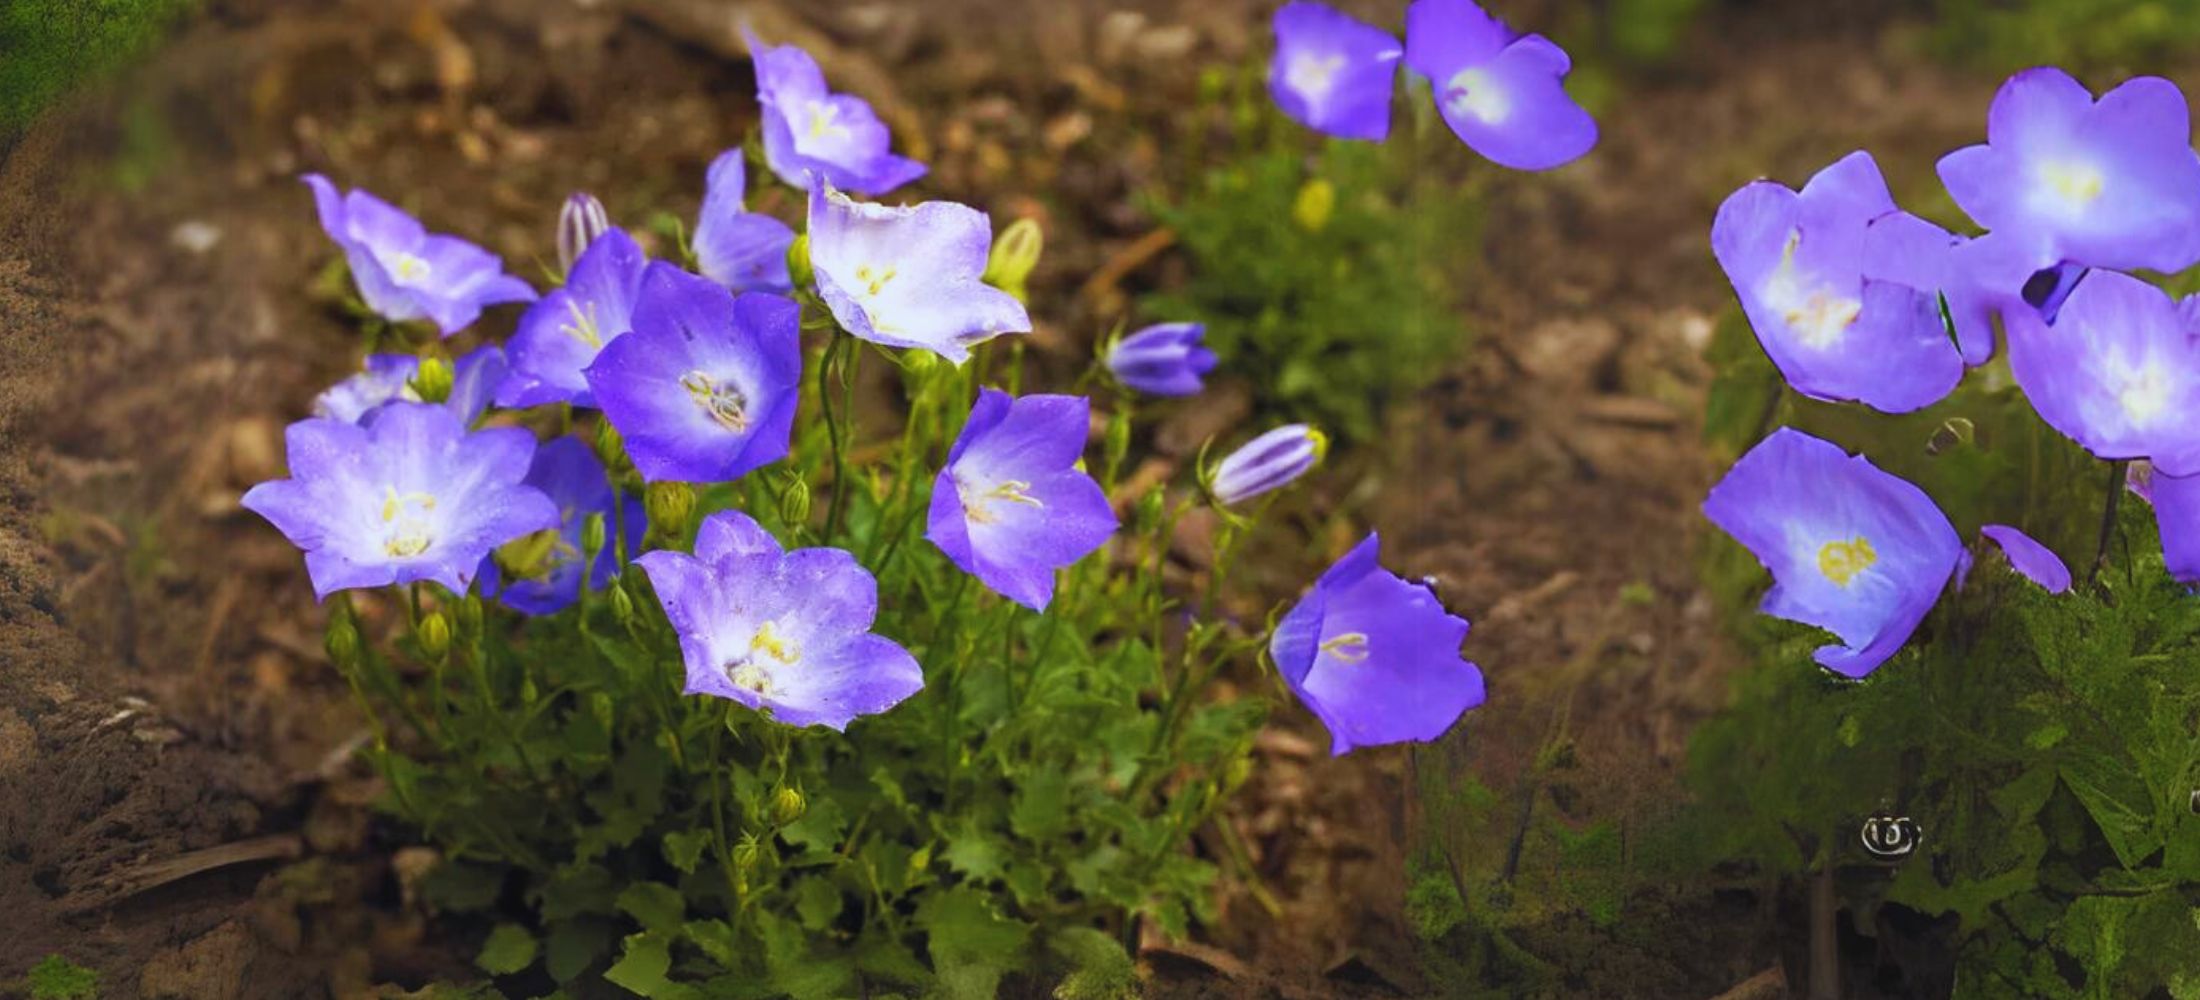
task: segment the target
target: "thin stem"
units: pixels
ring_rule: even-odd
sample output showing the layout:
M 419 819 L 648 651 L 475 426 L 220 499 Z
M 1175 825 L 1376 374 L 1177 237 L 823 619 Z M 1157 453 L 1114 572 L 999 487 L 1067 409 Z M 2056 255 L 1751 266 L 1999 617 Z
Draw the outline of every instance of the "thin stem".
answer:
M 2128 460 L 2117 460 L 2110 463 L 2106 494 L 2098 535 L 2096 556 L 2088 576 L 2089 584 L 2095 582 L 2108 559 L 2110 545 L 2115 531 L 2118 509 L 2127 476 Z

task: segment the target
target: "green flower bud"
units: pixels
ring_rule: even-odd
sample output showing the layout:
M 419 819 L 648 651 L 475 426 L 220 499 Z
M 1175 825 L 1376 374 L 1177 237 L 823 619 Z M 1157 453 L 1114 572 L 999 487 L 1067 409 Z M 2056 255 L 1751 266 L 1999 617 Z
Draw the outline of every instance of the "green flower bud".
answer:
M 631 622 L 635 613 L 634 601 L 623 585 L 614 582 L 609 588 L 610 601 L 615 617 L 622 625 Z
M 688 484 L 680 482 L 656 482 L 647 485 L 644 498 L 650 527 L 661 534 L 671 537 L 684 532 L 695 504 L 694 492 Z
M 475 595 L 469 594 L 455 606 L 455 617 L 459 635 L 464 638 L 483 635 L 485 611 L 481 599 Z
M 604 516 L 600 511 L 588 515 L 584 520 L 582 528 L 582 539 L 583 557 L 591 566 L 596 556 L 604 550 L 607 544 L 607 530 Z
M 1104 438 L 1104 455 L 1107 469 L 1119 469 L 1127 456 L 1131 441 L 1133 421 L 1129 409 L 1119 409 L 1110 416 Z
M 330 616 L 324 639 L 325 649 L 332 663 L 347 671 L 355 667 L 360 653 L 361 640 L 357 627 L 350 614 L 340 610 Z
M 913 880 L 923 875 L 929 867 L 932 855 L 932 844 L 927 843 L 911 855 L 908 862 L 909 876 Z
M 790 527 L 799 527 L 807 524 L 811 513 L 812 502 L 810 489 L 806 481 L 800 478 L 794 478 L 780 495 L 780 512 L 783 521 Z
M 734 846 L 731 853 L 736 871 L 744 875 L 755 870 L 762 859 L 762 848 L 757 840 L 745 838 Z
M 784 826 L 791 824 L 802 818 L 806 811 L 806 802 L 801 792 L 794 787 L 782 785 L 774 792 L 772 804 L 772 813 L 774 821 L 777 825 Z
M 1327 179 L 1318 177 L 1308 181 L 1299 191 L 1293 207 L 1293 219 L 1299 227 L 1310 233 L 1317 233 L 1325 228 L 1333 213 L 1336 199 L 1335 187 Z
M 415 375 L 409 385 L 422 402 L 441 404 L 448 400 L 453 386 L 455 375 L 454 367 L 449 359 L 442 357 L 428 357 L 422 359 Z
M 1027 217 L 1016 220 L 1003 230 L 992 247 L 983 280 L 1013 295 L 1020 300 L 1026 299 L 1026 281 L 1041 257 L 1044 242 L 1042 229 L 1036 220 Z
M 629 462 L 620 433 L 608 419 L 597 422 L 594 444 L 597 456 L 614 479 L 621 470 L 629 467 Z
M 786 253 L 786 261 L 792 286 L 798 291 L 810 288 L 814 285 L 814 272 L 811 259 L 809 234 L 805 232 L 797 236 L 790 244 Z
M 430 660 L 439 660 L 447 654 L 451 644 L 451 628 L 449 620 L 441 611 L 431 613 L 421 620 L 415 632 L 415 638 L 423 654 Z

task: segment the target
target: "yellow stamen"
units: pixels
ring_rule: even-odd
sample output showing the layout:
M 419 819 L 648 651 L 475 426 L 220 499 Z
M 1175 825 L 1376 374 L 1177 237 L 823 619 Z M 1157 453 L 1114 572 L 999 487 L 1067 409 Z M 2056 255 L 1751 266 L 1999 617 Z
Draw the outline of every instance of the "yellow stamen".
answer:
M 991 503 L 997 501 L 1023 504 L 1036 508 L 1044 508 L 1044 502 L 1026 492 L 1032 487 L 1029 482 L 1018 480 L 1006 480 L 990 489 L 965 500 L 964 507 L 966 519 L 973 523 L 982 524 L 992 523 L 995 519 L 990 509 Z
M 591 348 L 601 349 L 602 341 L 595 314 L 595 303 L 589 303 L 584 314 L 581 304 L 569 297 L 565 303 L 573 321 L 561 327 L 563 332 Z
M 867 264 L 856 267 L 854 274 L 857 280 L 865 284 L 868 297 L 874 298 L 880 295 L 885 285 L 892 281 L 898 272 L 896 268 L 877 269 Z
M 1368 657 L 1368 636 L 1361 632 L 1350 632 L 1335 636 L 1321 643 L 1320 650 L 1342 662 L 1355 664 L 1365 661 Z
M 1858 575 L 1876 563 L 1878 557 L 1868 539 L 1860 535 L 1851 540 L 1828 542 L 1821 547 L 1818 557 L 1818 565 L 1821 573 L 1838 586 L 1846 587 Z
M 712 420 L 729 431 L 744 433 L 750 428 L 750 418 L 746 411 L 747 399 L 738 387 L 729 382 L 721 383 L 708 374 L 700 371 L 690 371 L 680 379 L 680 383 L 695 404 L 705 410 Z

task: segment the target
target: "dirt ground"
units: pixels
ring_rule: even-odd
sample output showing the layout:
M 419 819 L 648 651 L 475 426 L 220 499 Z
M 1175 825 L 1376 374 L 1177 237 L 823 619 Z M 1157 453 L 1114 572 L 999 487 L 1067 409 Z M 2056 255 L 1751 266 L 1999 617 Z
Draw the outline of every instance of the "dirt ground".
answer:
M 295 175 L 313 169 L 397 197 L 440 229 L 474 236 L 525 271 L 548 255 L 554 206 L 571 189 L 593 190 L 625 221 L 659 207 L 692 218 L 707 160 L 749 132 L 754 110 L 736 19 L 821 52 L 828 78 L 878 101 L 911 153 L 935 165 L 924 192 L 1046 222 L 1049 254 L 1033 284 L 1043 350 L 1070 359 L 1120 300 L 1087 277 L 1124 264 L 1154 226 L 1132 202 L 1163 159 L 1137 132 L 1184 97 L 1202 64 L 1248 58 L 1266 39 L 1258 3 L 1034 4 L 1005 19 L 991 2 L 820 5 L 656 0 L 293 3 L 221 0 L 146 66 L 0 151 L 0 915 L 0 984 L 52 951 L 100 968 L 115 997 L 306 997 L 465 975 L 466 954 L 403 904 L 403 874 L 416 859 L 368 815 L 374 784 L 345 759 L 362 729 L 324 658 L 297 556 L 234 503 L 245 486 L 281 474 L 280 428 L 344 368 L 352 334 L 308 289 L 331 254 Z M 1587 774 L 1576 820 L 1627 815 L 1669 798 L 1690 727 L 1717 708 L 1734 660 L 1695 581 L 1699 497 L 1716 472 L 1696 442 L 1706 371 L 1697 355 L 1729 296 L 1706 247 L 1718 198 L 1761 171 L 1792 182 L 1859 144 L 1877 149 L 1900 195 L 1929 183 L 1932 158 L 1978 134 L 1993 81 L 1945 76 L 1901 55 L 1902 33 L 1879 17 L 1780 3 L 1776 12 L 1718 7 L 1699 28 L 1704 55 L 1627 82 L 1592 158 L 1554 174 L 1496 179 L 1484 247 L 1456 251 L 1478 347 L 1404 415 L 1348 511 L 1382 530 L 1397 569 L 1438 576 L 1449 601 L 1477 622 L 1468 651 L 1488 672 L 1492 702 L 1424 762 L 1509 788 L 1563 704 Z M 1418 995 L 1466 988 L 1427 979 L 1401 909 L 1412 823 L 1403 753 L 1329 760 L 1311 723 L 1285 710 L 1233 820 L 1249 835 L 1276 917 L 1234 883 L 1222 926 L 1146 956 L 1164 993 L 1184 995 Z M 1584 995 L 1713 996 L 1777 963 L 1782 945 L 1744 909 L 1719 912 L 1674 955 L 1607 956 L 1575 986 Z M 1121 288 L 1152 279 L 1126 266 Z

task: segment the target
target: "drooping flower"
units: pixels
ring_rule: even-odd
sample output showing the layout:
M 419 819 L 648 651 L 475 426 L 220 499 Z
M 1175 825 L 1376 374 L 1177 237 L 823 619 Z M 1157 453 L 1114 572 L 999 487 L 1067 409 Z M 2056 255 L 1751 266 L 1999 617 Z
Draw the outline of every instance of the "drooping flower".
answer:
M 1935 290 L 1866 275 L 1868 230 L 1873 220 L 1897 209 L 1870 154 L 1857 151 L 1820 172 L 1798 193 L 1772 181 L 1751 182 L 1723 202 L 1713 227 L 1713 250 L 1733 285 L 1760 343 L 1791 386 L 1805 395 L 1833 401 L 1859 401 L 1886 412 L 1909 412 L 1943 398 L 1962 379 L 1963 359 L 1944 331 Z M 1874 273 L 1914 281 L 1945 281 L 1951 245 L 1935 245 L 1930 233 L 1907 228 L 1880 234 L 1889 251 L 1917 256 L 1874 262 Z
M 1783 427 L 1745 454 L 1711 491 L 1702 508 L 1709 519 L 1751 551 L 1776 581 L 1759 608 L 1763 613 L 1828 630 L 1840 641 L 1817 649 L 1815 659 L 1822 667 L 1854 679 L 1868 674 L 1900 649 L 1949 583 L 1964 554 L 1960 539 L 1946 518 L 1924 491 L 1832 443 Z
M 1439 112 L 1451 129 L 1472 149 L 1500 165 L 1527 171 L 1557 167 L 1585 155 L 1596 143 L 1599 131 L 1593 118 L 1564 91 L 1563 79 L 1570 70 L 1570 58 L 1559 46 L 1540 35 L 1519 36 L 1470 0 L 1415 0 L 1407 9 L 1405 63 L 1431 81 Z
M 606 211 L 600 201 L 592 195 L 584 192 L 576 192 L 567 199 L 560 210 L 556 240 L 560 275 L 570 275 L 574 265 L 595 240 L 611 228 Z
M 417 220 L 362 189 L 341 195 L 325 177 L 312 173 L 302 178 L 313 190 L 322 227 L 343 250 L 359 292 L 368 306 L 388 320 L 401 322 L 424 319 L 432 321 L 446 338 L 472 324 L 486 306 L 535 300 L 535 291 L 522 280 L 504 273 L 500 259 L 474 244 L 446 235 L 429 234 Z
M 786 294 L 792 290 L 786 255 L 795 235 L 789 226 L 770 216 L 745 210 L 745 166 L 742 150 L 735 148 L 718 155 L 707 171 L 705 194 L 693 238 L 693 248 L 700 273 L 735 292 L 758 291 Z
M 565 436 L 539 446 L 523 483 L 542 492 L 555 504 L 560 516 L 532 576 L 509 577 L 499 571 L 493 559 L 485 562 L 479 578 L 482 592 L 527 615 L 550 615 L 568 607 L 578 599 L 582 581 L 584 525 L 591 514 L 605 517 L 607 538 L 616 538 L 621 519 L 630 547 L 637 547 L 648 525 L 640 498 L 625 497 L 617 520 L 613 516 L 614 492 L 605 470 L 591 448 L 577 437 Z M 617 545 L 607 541 L 588 570 L 589 586 L 599 589 L 618 576 Z
M 2188 111 L 2183 94 L 2169 81 L 2148 76 L 2129 80 L 2095 101 L 2086 87 L 2058 68 L 2035 68 L 2013 75 L 1996 94 L 1989 113 L 1988 142 L 1955 151 L 1940 160 L 1939 174 L 1956 202 L 1979 225 L 2011 239 L 2035 272 L 2067 261 L 2088 267 L 2177 271 L 2200 262 L 2200 157 L 2192 149 Z
M 923 176 L 927 169 L 922 163 L 890 153 L 891 133 L 867 102 L 855 96 L 830 92 L 817 63 L 808 53 L 792 45 L 770 46 L 744 31 L 752 57 L 757 81 L 766 162 L 786 184 L 808 190 L 817 181 L 876 197 Z
M 1460 647 L 1469 630 L 1469 622 L 1447 611 L 1430 585 L 1407 580 L 1380 567 L 1378 537 L 1373 533 L 1324 573 L 1304 597 L 1279 621 L 1270 643 L 1271 655 L 1286 683 L 1331 732 L 1333 755 L 1342 755 L 1358 747 L 1437 739 L 1466 712 L 1485 701 L 1484 679 L 1478 667 L 1461 656 Z
M 984 389 L 934 484 L 926 536 L 958 566 L 1003 596 L 1036 610 L 1043 610 L 1052 596 L 1055 570 L 1070 565 L 1100 547 L 1119 525 L 1099 485 L 1077 466 L 1089 433 L 1089 401 L 1078 396 L 1038 395 L 1015 398 L 997 390 Z
M 599 407 L 622 436 L 633 465 L 649 481 L 726 482 L 782 457 L 788 452 L 801 372 L 798 306 L 784 297 L 760 293 L 736 294 L 663 262 L 652 262 L 643 277 L 629 334 L 610 341 L 584 372 Z
M 366 357 L 362 373 L 348 377 L 316 396 L 311 411 L 318 417 L 356 424 L 376 408 L 393 401 L 421 402 L 421 397 L 410 384 L 419 371 L 420 358 L 406 354 L 377 354 Z M 453 365 L 453 386 L 444 406 L 468 426 L 477 421 L 491 403 L 491 389 L 507 376 L 508 367 L 505 352 L 495 345 L 485 345 L 459 358 Z
M 512 372 L 496 390 L 499 406 L 519 408 L 563 402 L 585 407 L 598 405 L 584 372 L 601 350 L 631 329 L 643 275 L 650 262 L 632 238 L 622 229 L 610 228 L 597 237 L 577 259 L 565 285 L 546 294 L 523 314 L 509 346 Z
M 856 202 L 826 186 L 812 190 L 809 205 L 810 256 L 820 293 L 841 326 L 859 338 L 886 346 L 929 349 L 957 365 L 968 359 L 971 347 L 1001 334 L 1028 332 L 1032 326 L 1024 306 L 1011 294 L 982 283 L 991 246 L 991 226 L 986 214 L 964 205 L 941 201 L 898 207 Z
M 2167 570 L 2174 579 L 2188 585 L 2200 585 L 2200 476 L 2170 476 L 2157 471 L 2148 477 L 2148 497 L 2153 507 Z
M 2168 295 L 2143 281 L 2117 272 L 2094 270 L 2072 292 L 2052 324 L 2022 313 L 2006 313 L 2011 372 L 2042 419 L 2098 456 L 2109 459 L 2147 458 L 2169 476 L 2200 474 L 2200 428 L 2191 417 L 2200 411 L 2200 347 Z
M 340 590 L 428 580 L 464 593 L 485 556 L 498 545 L 558 525 L 557 506 L 538 489 L 524 484 L 536 441 L 525 428 L 496 428 L 471 432 L 445 407 L 398 401 L 371 411 L 360 426 L 318 417 L 290 425 L 285 437 L 291 478 L 261 483 L 246 493 L 241 504 L 263 516 L 304 552 L 307 570 L 318 598 Z
M 1340 138 L 1382 141 L 1389 132 L 1391 98 L 1402 47 L 1392 35 L 1313 0 L 1294 0 L 1278 9 L 1272 22 L 1277 42 L 1268 77 L 1269 91 L 1279 108 L 1299 123 Z
M 923 688 L 922 670 L 905 648 L 870 631 L 877 612 L 876 581 L 849 552 L 828 548 L 786 550 L 746 514 L 730 510 L 711 515 L 700 526 L 693 556 L 673 551 L 652 551 L 639 558 L 679 639 L 687 674 L 686 692 L 729 699 L 770 714 L 776 721 L 795 727 L 822 725 L 841 731 L 857 716 L 882 713 Z
M 1109 349 L 1104 362 L 1116 379 L 1132 389 L 1156 396 L 1187 396 L 1197 394 L 1203 387 L 1202 377 L 1214 368 L 1217 362 L 1214 352 L 1200 344 L 1206 328 L 1201 323 L 1168 323 L 1150 326 L 1124 337 Z
M 2064 562 L 2051 550 L 2019 529 L 2008 525 L 1990 524 L 1981 527 L 1981 533 L 1999 547 L 2013 569 L 2052 594 L 2066 593 L 2071 587 L 2072 576 Z
M 1237 449 L 1217 464 L 1210 478 L 1209 491 L 1223 505 L 1232 505 L 1291 483 L 1311 469 L 1327 451 L 1327 436 L 1307 425 L 1293 424 L 1270 430 Z

